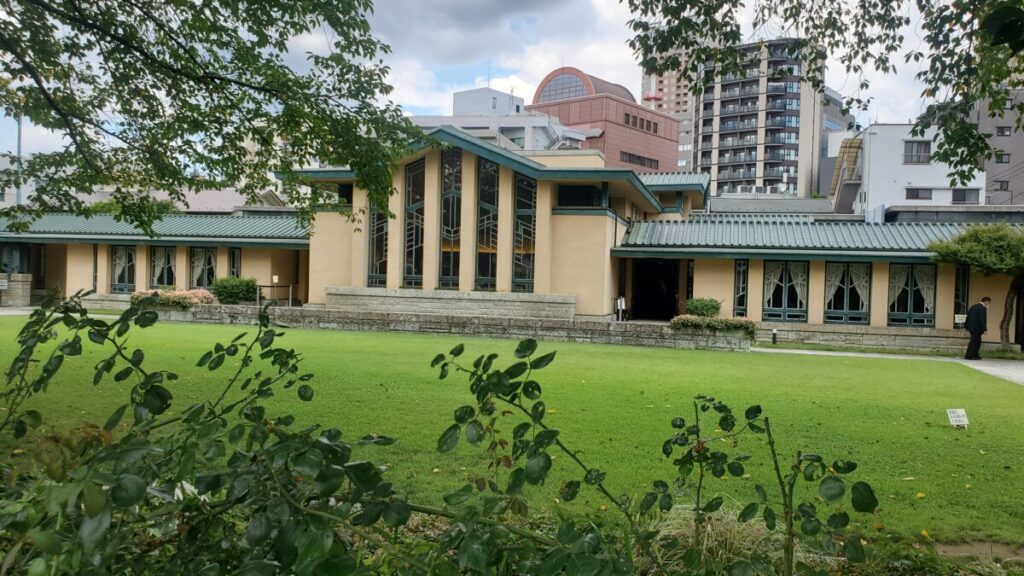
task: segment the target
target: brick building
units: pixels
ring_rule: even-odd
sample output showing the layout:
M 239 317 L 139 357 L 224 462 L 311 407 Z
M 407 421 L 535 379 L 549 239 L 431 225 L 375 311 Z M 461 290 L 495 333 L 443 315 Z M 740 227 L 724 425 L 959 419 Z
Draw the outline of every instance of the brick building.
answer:
M 582 131 L 586 134 L 585 148 L 599 150 L 605 155 L 607 167 L 629 168 L 637 172 L 674 171 L 677 165 L 677 144 L 679 121 L 667 114 L 642 107 L 625 87 L 588 75 L 575 68 L 565 67 L 551 71 L 538 87 L 532 104 L 526 110 L 541 112 L 558 118 L 563 125 Z

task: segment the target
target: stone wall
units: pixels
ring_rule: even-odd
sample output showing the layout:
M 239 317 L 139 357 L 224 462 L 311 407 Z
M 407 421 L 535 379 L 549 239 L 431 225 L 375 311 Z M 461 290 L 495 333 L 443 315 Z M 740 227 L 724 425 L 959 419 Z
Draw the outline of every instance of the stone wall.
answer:
M 457 315 L 479 317 L 559 319 L 572 320 L 577 299 L 571 295 L 555 295 L 524 293 L 470 292 L 435 290 L 332 287 L 327 287 L 324 309 L 344 312 L 431 315 Z
M 618 344 L 686 349 L 749 350 L 750 341 L 742 331 L 715 333 L 676 331 L 661 323 L 638 323 L 572 319 L 505 318 L 481 316 L 355 312 L 314 307 L 292 308 L 270 308 L 272 323 L 293 328 L 333 329 L 352 331 L 388 331 L 510 338 L 516 339 L 530 337 L 548 341 Z M 259 310 L 253 306 L 202 305 L 186 311 L 170 310 L 160 312 L 162 320 L 222 324 L 254 324 Z
M 948 352 L 962 352 L 967 348 L 968 334 L 963 330 L 950 330 L 927 328 L 881 327 L 842 325 L 815 325 L 796 323 L 760 322 L 757 338 L 757 342 L 771 342 L 773 329 L 777 330 L 778 343 L 807 343 L 842 346 L 875 348 L 895 350 L 914 350 Z M 995 348 L 999 345 L 986 344 L 984 348 Z
M 32 274 L 0 274 L 0 280 L 7 280 L 7 288 L 0 291 L 0 307 L 22 307 L 30 305 L 31 298 L 32 278 Z
M 83 299 L 83 304 L 89 308 L 111 310 L 124 310 L 131 306 L 131 294 L 103 294 L 93 293 Z

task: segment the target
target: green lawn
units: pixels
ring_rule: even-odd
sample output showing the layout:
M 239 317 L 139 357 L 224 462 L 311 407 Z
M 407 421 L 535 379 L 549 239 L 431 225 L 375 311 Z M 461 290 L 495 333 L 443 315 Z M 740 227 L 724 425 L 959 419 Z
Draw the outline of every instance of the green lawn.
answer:
M 715 395 L 740 411 L 753 402 L 763 405 L 787 457 L 798 448 L 861 463 L 856 475 L 874 485 L 881 504 L 878 516 L 867 521 L 906 535 L 925 530 L 941 542 L 982 539 L 1024 544 L 1024 388 L 948 362 L 669 350 L 632 347 L 553 343 L 541 345 L 541 351 L 558 349 L 557 361 L 539 374 L 548 408 L 547 424 L 561 429 L 564 441 L 580 450 L 585 461 L 608 472 L 607 485 L 616 493 L 639 493 L 655 478 L 671 479 L 674 469 L 659 452 L 673 416 L 692 414 L 690 399 L 697 394 Z M 429 363 L 433 356 L 464 340 L 468 356 L 494 351 L 510 359 L 514 341 L 440 336 L 291 330 L 286 339 L 305 355 L 307 369 L 315 373 L 316 400 L 301 404 L 290 390 L 272 402 L 271 413 L 295 413 L 301 420 L 341 428 L 351 440 L 373 432 L 398 437 L 395 446 L 358 448 L 365 457 L 391 466 L 390 476 L 397 486 L 419 501 L 438 502 L 441 494 L 486 471 L 483 452 L 462 444 L 453 454 L 435 454 L 436 437 L 450 424 L 453 409 L 469 402 L 468 386 L 461 377 L 440 381 Z M 219 391 L 207 372 L 194 367 L 195 361 L 212 342 L 230 340 L 241 328 L 167 323 L 133 333 L 132 343 L 147 350 L 146 366 L 173 369 L 183 377 L 173 385 L 178 408 Z M 101 422 L 124 399 L 127 386 L 109 381 L 91 386 L 93 355 L 66 364 L 46 395 L 34 402 L 48 421 L 65 427 L 88 421 Z M 727 494 L 734 507 L 752 497 L 755 481 L 768 485 L 771 477 L 761 437 L 745 437 L 738 450 L 755 455 L 747 467 L 753 478 L 711 481 L 711 490 Z M 555 475 L 535 499 L 539 506 L 551 506 L 560 481 L 579 475 L 565 460 L 555 458 Z M 5 367 L 15 350 L 11 339 L 24 318 L 0 317 L 0 361 Z M 972 423 L 968 431 L 951 430 L 944 410 L 951 407 L 965 407 Z M 585 488 L 575 505 L 595 511 L 603 501 Z

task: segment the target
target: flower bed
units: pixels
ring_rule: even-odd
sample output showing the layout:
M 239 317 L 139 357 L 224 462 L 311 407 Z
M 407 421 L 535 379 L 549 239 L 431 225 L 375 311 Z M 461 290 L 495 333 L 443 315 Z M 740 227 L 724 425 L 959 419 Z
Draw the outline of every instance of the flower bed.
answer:
M 670 327 L 674 330 L 694 330 L 700 332 L 742 331 L 746 333 L 750 340 L 754 340 L 757 330 L 757 323 L 748 319 L 725 318 L 713 318 L 691 315 L 680 315 L 670 320 Z

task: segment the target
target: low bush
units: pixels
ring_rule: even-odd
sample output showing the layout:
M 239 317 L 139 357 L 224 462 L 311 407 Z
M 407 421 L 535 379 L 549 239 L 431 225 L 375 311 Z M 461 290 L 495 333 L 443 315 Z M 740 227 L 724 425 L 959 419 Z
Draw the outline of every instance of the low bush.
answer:
M 719 316 L 721 309 L 721 303 L 717 300 L 710 298 L 691 298 L 685 301 L 685 310 L 688 315 L 710 318 L 715 318 Z
M 253 278 L 243 278 L 228 277 L 217 279 L 211 287 L 211 291 L 222 304 L 238 304 L 244 302 L 251 302 L 256 301 L 258 288 L 257 281 Z
M 687 329 L 702 332 L 716 332 L 736 330 L 743 330 L 752 341 L 756 337 L 757 324 L 750 320 L 734 318 L 712 318 L 688 314 L 677 316 L 670 321 L 670 327 L 675 330 L 682 330 Z
M 155 290 L 132 293 L 131 302 L 133 307 L 144 308 L 160 307 L 165 308 L 175 308 L 185 310 L 189 309 L 196 305 L 205 304 L 218 304 L 218 299 L 206 289 L 193 289 L 191 290 Z

